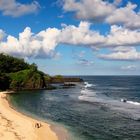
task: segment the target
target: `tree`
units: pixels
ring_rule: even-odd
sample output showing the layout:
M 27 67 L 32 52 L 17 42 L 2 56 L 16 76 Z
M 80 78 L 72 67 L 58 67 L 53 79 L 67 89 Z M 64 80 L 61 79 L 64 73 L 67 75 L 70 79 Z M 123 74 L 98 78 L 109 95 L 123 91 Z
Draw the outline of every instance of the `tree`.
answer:
M 0 54 L 0 73 L 7 73 L 16 72 L 22 70 L 27 69 L 31 66 L 25 62 L 24 63 L 24 59 L 20 59 L 10 56 L 4 54 Z
M 36 64 L 34 63 L 33 62 L 30 66 L 30 69 L 33 71 L 37 71 L 38 68 Z
M 4 90 L 9 89 L 10 84 L 10 80 L 9 76 L 8 76 L 5 74 L 0 74 L 0 90 Z

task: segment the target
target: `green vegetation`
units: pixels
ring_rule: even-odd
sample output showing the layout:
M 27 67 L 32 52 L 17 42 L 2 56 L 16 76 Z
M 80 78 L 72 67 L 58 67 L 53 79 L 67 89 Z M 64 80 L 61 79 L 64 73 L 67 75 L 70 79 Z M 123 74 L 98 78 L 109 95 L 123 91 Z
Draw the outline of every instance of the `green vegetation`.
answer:
M 7 73 L 16 72 L 22 70 L 31 68 L 30 67 L 30 65 L 26 63 L 25 63 L 23 59 L 18 59 L 14 57 L 8 55 L 0 54 L 0 73 Z
M 59 75 L 52 77 L 38 70 L 38 69 L 35 63 L 31 64 L 31 65 L 25 62 L 24 59 L 19 59 L 8 55 L 2 54 L 0 54 L 0 90 L 4 90 L 9 89 L 15 90 L 34 89 L 53 89 L 57 88 L 51 85 L 53 83 L 58 83 L 73 82 L 71 81 L 77 82 L 81 82 L 81 79 L 79 78 L 64 78 L 63 76 Z
M 51 76 L 47 74 L 45 76 L 44 74 L 45 83 L 47 84 L 51 83 Z
M 51 81 L 53 83 L 63 83 L 64 81 L 64 77 L 60 75 L 57 75 L 53 77 L 52 76 Z
M 17 90 L 24 89 L 36 89 L 43 88 L 43 86 L 45 87 L 43 75 L 42 77 L 42 73 L 41 75 L 40 72 L 36 71 L 34 71 L 31 69 L 28 70 L 23 70 L 15 73 L 11 73 L 10 76 L 10 77 L 12 80 L 12 82 L 10 84 L 10 88 L 13 89 L 19 89 Z
M 24 62 L 24 60 L 23 59 L 19 59 L 14 57 L 2 54 L 0 54 L 0 88 L 1 90 L 10 89 L 20 90 L 25 89 L 37 89 L 44 88 L 45 86 L 45 78 L 44 80 L 45 74 L 43 72 L 39 71 L 38 70 L 36 65 L 34 64 L 29 65 L 28 63 Z

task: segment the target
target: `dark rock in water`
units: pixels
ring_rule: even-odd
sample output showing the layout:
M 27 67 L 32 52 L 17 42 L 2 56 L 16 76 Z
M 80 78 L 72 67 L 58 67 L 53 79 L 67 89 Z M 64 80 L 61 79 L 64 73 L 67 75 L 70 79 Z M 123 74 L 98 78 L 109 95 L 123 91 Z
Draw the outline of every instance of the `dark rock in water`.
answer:
M 122 99 L 124 100 L 122 101 L 126 103 L 128 101 L 126 99 Z
M 70 83 L 66 83 L 62 86 L 76 86 L 76 84 Z
M 49 86 L 48 84 L 45 88 L 44 86 L 44 89 L 49 90 L 57 89 L 58 88 L 54 86 L 49 84 Z
M 75 87 L 77 85 L 73 83 L 65 83 L 61 86 L 64 88 L 68 88 Z
M 121 99 L 122 102 L 126 103 L 128 101 L 125 99 Z
M 83 82 L 83 79 L 79 78 L 64 78 L 64 82 Z

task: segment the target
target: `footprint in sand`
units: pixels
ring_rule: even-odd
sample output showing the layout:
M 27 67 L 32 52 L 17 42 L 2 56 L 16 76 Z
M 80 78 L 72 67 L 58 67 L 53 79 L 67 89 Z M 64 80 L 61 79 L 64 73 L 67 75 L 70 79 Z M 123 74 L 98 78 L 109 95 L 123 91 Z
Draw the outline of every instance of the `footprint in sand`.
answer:
M 0 133 L 0 137 L 3 137 L 4 136 L 3 133 Z

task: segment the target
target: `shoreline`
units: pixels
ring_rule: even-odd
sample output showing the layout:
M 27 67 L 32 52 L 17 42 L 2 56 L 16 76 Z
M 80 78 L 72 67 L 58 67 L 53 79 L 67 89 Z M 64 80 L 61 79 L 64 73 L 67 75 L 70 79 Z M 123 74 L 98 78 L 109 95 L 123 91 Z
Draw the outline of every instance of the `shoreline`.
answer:
M 10 91 L 3 91 L 5 92 L 0 92 L 0 139 L 2 140 L 6 140 L 10 138 L 10 140 L 47 140 L 45 139 L 52 140 L 68 140 L 67 132 L 64 132 L 60 127 L 60 129 L 56 126 L 51 126 L 51 125 L 47 123 L 42 121 L 36 120 L 25 115 L 17 111 L 11 107 L 9 102 L 7 99 L 7 95 L 5 94 L 11 94 L 14 92 Z M 35 126 L 37 122 L 38 123 L 42 125 L 41 126 L 40 128 L 36 128 Z

